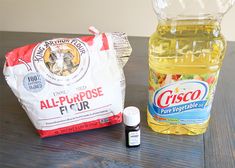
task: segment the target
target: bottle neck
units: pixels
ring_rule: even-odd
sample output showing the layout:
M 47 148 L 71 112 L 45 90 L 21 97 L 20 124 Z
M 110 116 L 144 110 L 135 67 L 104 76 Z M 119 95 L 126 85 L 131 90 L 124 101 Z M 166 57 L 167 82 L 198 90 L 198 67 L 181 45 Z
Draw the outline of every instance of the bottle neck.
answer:
M 139 128 L 139 123 L 138 125 L 132 126 L 124 125 L 128 128 Z

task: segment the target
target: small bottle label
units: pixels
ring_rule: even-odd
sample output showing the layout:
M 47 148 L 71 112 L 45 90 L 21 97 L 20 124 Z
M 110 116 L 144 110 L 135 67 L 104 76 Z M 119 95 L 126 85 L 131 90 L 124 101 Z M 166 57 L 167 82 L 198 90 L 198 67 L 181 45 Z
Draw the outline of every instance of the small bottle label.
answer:
M 128 136 L 129 142 L 129 146 L 135 146 L 140 145 L 140 130 L 136 131 L 129 132 Z

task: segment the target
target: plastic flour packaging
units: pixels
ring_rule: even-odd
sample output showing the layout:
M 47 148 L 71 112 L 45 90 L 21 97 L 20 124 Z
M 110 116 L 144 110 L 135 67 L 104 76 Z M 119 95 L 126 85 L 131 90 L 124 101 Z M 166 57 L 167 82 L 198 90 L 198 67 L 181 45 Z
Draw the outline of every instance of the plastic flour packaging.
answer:
M 75 132 L 103 127 L 108 126 L 122 122 L 122 112 L 124 107 L 125 87 L 125 79 L 123 71 L 123 67 L 132 51 L 125 33 L 99 33 L 94 27 L 89 30 L 96 35 L 77 38 L 62 38 L 49 40 L 34 44 L 27 45 L 16 49 L 6 54 L 6 62 L 3 71 L 7 82 L 24 109 L 40 135 L 40 138 Z

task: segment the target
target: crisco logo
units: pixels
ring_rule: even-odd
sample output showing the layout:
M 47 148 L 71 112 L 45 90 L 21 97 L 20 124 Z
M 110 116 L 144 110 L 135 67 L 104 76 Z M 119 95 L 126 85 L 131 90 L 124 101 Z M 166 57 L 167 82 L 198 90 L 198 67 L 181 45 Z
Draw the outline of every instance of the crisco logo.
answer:
M 166 86 L 156 91 L 153 98 L 153 104 L 159 108 L 165 108 L 184 104 L 198 101 L 203 100 L 207 97 L 208 91 L 208 85 L 206 82 L 195 80 L 183 80 L 185 81 L 180 81 Z

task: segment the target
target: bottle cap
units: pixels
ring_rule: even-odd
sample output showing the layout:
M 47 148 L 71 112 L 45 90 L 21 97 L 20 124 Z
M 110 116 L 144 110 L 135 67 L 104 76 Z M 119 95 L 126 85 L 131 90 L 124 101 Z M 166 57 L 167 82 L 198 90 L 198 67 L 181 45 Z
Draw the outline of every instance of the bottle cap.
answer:
M 123 112 L 123 121 L 125 125 L 130 126 L 137 126 L 140 122 L 140 112 L 138 108 L 133 106 L 129 106 L 131 107 L 126 107 Z

